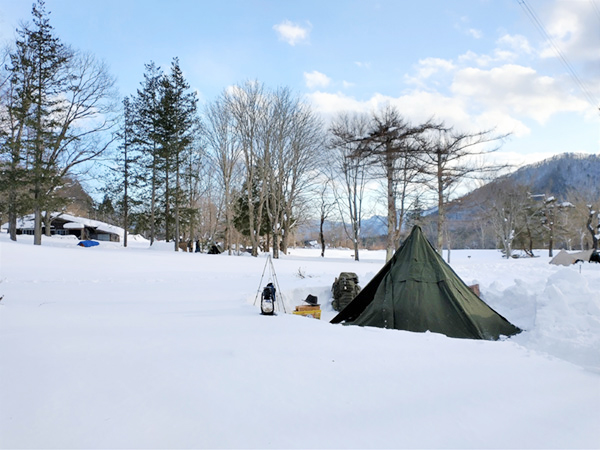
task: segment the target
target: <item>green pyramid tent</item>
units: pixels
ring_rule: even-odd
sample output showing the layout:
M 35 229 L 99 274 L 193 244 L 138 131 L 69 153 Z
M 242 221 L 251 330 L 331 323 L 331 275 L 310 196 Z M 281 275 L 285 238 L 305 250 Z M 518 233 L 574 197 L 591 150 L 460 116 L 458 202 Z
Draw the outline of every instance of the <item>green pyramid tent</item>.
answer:
M 336 316 L 330 322 L 398 329 L 419 332 L 429 331 L 444 334 L 450 337 L 478 339 L 497 339 L 503 335 L 508 336 L 516 334 L 521 331 L 496 312 L 474 294 L 434 249 L 425 237 L 419 227 L 415 226 L 410 235 L 392 258 L 349 304 Z

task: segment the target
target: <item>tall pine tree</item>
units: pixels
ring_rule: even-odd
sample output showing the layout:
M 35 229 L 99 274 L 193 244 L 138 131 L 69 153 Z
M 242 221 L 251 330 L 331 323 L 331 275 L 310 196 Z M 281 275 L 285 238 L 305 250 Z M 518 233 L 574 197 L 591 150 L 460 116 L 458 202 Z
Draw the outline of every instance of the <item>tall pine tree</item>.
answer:
M 72 56 L 72 52 L 54 35 L 43 0 L 39 0 L 32 6 L 33 26 L 17 30 L 16 51 L 12 54 L 10 71 L 13 75 L 13 81 L 20 97 L 18 114 L 25 114 L 22 118 L 23 124 L 28 129 L 26 141 L 22 136 L 21 141 L 27 149 L 28 158 L 27 163 L 32 195 L 32 205 L 34 213 L 34 245 L 40 245 L 42 232 L 42 213 L 48 202 L 47 193 L 56 182 L 58 168 L 48 163 L 47 154 L 49 148 L 53 146 L 58 137 L 56 131 L 60 125 L 57 120 L 63 113 L 64 104 L 59 96 L 68 81 L 64 69 Z
M 181 211 L 186 198 L 190 198 L 183 190 L 183 171 L 192 156 L 194 137 L 198 125 L 197 108 L 197 100 L 195 92 L 189 90 L 190 86 L 185 80 L 177 58 L 174 58 L 171 67 L 171 73 L 163 78 L 163 95 L 161 111 L 160 109 L 163 153 L 165 157 L 166 179 L 168 184 L 170 170 L 172 169 L 174 178 L 174 187 L 172 192 L 167 184 L 167 192 L 171 192 L 166 199 L 167 213 L 169 204 L 172 200 L 173 206 L 174 238 L 174 250 L 177 251 L 180 237 L 182 233 L 181 226 Z M 166 214 L 168 220 L 171 214 Z
M 148 215 L 150 245 L 152 245 L 157 235 L 157 225 L 161 225 L 158 221 L 157 208 L 158 189 L 161 184 L 159 166 L 160 161 L 158 136 L 160 100 L 161 96 L 160 86 L 163 75 L 161 70 L 153 61 L 145 65 L 144 79 L 134 101 L 136 116 L 135 136 L 143 155 L 143 163 L 145 174 L 144 178 L 147 184 L 146 197 L 150 204 Z

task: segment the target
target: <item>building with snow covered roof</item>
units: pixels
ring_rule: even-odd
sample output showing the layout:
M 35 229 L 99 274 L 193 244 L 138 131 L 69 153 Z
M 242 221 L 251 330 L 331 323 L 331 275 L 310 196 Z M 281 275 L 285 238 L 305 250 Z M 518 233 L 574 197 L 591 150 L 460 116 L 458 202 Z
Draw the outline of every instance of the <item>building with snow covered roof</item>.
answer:
M 99 221 L 75 216 L 69 214 L 56 212 L 51 214 L 51 235 L 75 235 L 79 240 L 90 239 L 102 241 L 120 242 L 124 234 L 124 230 L 122 228 Z M 22 217 L 17 220 L 17 234 L 34 234 L 34 215 L 30 214 Z M 8 231 L 9 223 L 2 224 L 2 230 Z M 42 233 L 45 233 L 45 224 L 42 222 Z

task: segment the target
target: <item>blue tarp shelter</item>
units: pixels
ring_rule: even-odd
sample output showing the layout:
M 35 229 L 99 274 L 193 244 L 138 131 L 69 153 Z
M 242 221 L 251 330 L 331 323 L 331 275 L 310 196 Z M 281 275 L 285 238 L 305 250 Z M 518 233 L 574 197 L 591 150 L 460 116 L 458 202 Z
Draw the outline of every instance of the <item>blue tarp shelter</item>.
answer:
M 98 246 L 99 244 L 100 243 L 95 241 L 89 240 L 82 240 L 84 241 L 80 241 L 77 245 L 84 247 L 89 247 Z

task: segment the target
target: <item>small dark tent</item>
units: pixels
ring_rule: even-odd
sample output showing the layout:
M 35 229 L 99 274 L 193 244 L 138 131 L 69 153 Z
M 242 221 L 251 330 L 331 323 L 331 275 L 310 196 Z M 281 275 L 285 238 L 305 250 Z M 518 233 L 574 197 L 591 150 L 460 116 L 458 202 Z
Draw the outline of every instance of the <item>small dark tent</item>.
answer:
M 494 340 L 503 335 L 508 336 L 516 334 L 521 331 L 492 309 L 475 294 L 466 285 L 435 250 L 427 240 L 419 227 L 415 226 L 410 235 L 392 258 L 349 304 L 336 316 L 330 322 L 339 323 L 343 321 L 347 324 L 423 332 L 428 331 L 445 334 L 450 337 Z

